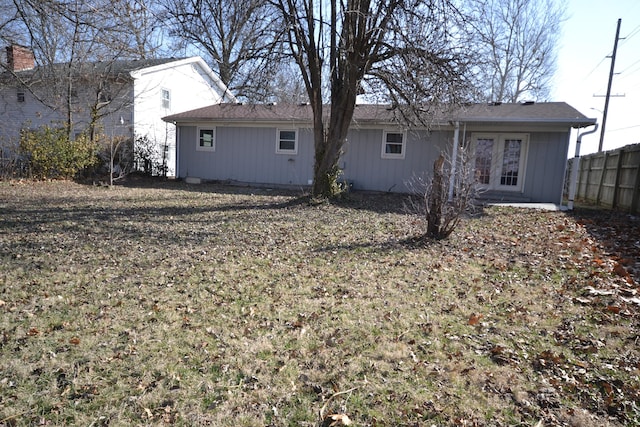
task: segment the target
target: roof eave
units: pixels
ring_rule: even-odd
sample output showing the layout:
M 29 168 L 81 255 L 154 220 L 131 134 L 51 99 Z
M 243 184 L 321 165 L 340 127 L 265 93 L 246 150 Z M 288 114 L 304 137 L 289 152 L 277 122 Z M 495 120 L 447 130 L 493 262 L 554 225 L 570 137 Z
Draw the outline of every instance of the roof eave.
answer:
M 589 118 L 581 119 L 578 118 L 574 119 L 563 118 L 553 119 L 527 118 L 503 118 L 495 117 L 473 118 L 462 118 L 452 119 L 461 123 L 477 123 L 481 124 L 492 123 L 517 124 L 529 124 L 552 125 L 564 125 L 576 128 L 591 126 L 595 124 L 598 120 Z
M 163 70 L 183 64 L 187 64 L 193 62 L 194 56 L 189 58 L 179 59 L 172 61 L 165 62 L 161 64 L 150 66 L 143 66 L 129 71 L 130 76 L 135 79 L 145 74 Z
M 289 123 L 294 122 L 299 123 L 312 124 L 312 119 L 296 117 L 284 118 L 253 118 L 249 119 L 245 118 L 229 118 L 219 117 L 215 118 L 207 117 L 185 117 L 177 115 L 161 117 L 162 121 L 173 123 L 223 123 L 227 124 L 231 123 L 235 124 L 260 123 L 267 123 L 271 124 L 276 123 Z

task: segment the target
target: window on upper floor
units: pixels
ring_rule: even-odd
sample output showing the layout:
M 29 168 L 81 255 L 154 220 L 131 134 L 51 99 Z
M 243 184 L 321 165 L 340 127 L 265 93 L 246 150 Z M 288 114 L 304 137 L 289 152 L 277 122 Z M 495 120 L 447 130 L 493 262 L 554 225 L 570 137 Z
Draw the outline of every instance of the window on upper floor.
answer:
M 297 131 L 293 129 L 278 129 L 277 132 L 276 149 L 276 153 L 281 154 L 297 154 Z
M 390 131 L 384 131 L 383 133 L 382 150 L 381 157 L 387 159 L 405 159 L 405 154 L 406 136 L 404 132 Z
M 25 90 L 21 88 L 17 89 L 17 102 L 21 102 L 19 103 L 25 102 Z
M 215 128 L 198 128 L 198 143 L 195 150 L 202 151 L 215 151 Z
M 162 89 L 162 107 L 168 110 L 171 106 L 171 95 L 169 90 L 167 89 Z

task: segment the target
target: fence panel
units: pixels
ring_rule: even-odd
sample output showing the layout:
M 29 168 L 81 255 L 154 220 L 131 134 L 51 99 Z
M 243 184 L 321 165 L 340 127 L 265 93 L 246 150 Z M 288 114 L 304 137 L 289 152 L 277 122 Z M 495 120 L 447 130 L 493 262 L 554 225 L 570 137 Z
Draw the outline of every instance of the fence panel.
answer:
M 640 144 L 634 144 L 610 151 L 586 155 L 581 158 L 578 174 L 578 181 L 576 189 L 576 199 L 612 209 L 617 209 L 634 213 L 640 213 Z M 573 167 L 573 159 L 570 159 L 569 168 Z

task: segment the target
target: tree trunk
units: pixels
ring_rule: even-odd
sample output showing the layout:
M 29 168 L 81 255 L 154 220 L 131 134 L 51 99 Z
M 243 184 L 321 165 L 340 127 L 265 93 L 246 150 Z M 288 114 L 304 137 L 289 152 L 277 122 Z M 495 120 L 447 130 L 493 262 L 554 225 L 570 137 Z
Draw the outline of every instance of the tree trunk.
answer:
M 434 164 L 433 177 L 431 189 L 429 194 L 428 207 L 427 230 L 427 236 L 439 238 L 441 234 L 441 225 L 443 217 L 443 208 L 446 201 L 445 197 L 446 191 L 445 182 L 446 182 L 443 169 L 445 159 L 441 154 Z
M 335 196 L 339 191 L 337 180 L 339 173 L 339 169 L 338 164 L 345 139 L 334 138 L 328 139 L 323 131 L 322 141 L 319 145 L 316 141 L 316 147 L 314 169 L 314 178 L 312 190 L 312 196 L 320 198 L 330 198 Z
M 354 113 L 357 97 L 356 92 L 360 69 L 345 61 L 339 63 L 339 74 L 332 77 L 331 101 L 329 122 L 328 129 L 323 127 L 320 135 L 316 132 L 315 150 L 314 181 L 312 192 L 313 197 L 330 198 L 338 194 L 340 190 L 337 180 L 340 174 L 339 162 Z

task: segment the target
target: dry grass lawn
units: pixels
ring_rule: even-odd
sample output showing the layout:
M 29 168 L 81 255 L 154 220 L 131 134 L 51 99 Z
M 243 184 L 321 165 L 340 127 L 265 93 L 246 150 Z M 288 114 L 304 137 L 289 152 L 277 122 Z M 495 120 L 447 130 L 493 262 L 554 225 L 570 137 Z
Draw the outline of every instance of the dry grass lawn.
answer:
M 640 336 L 637 251 L 640 229 L 638 217 L 617 216 L 606 224 L 622 224 L 622 232 L 598 227 L 598 216 L 489 207 L 476 217 L 467 219 L 447 241 L 427 242 L 416 239 L 425 225 L 402 209 L 404 196 L 355 193 L 334 204 L 309 205 L 300 192 L 142 181 L 110 189 L 65 182 L 0 182 L 0 425 L 112 425 L 319 426 L 327 414 L 344 414 L 357 426 L 640 426 Z M 630 245 L 616 249 L 614 233 L 619 232 Z

